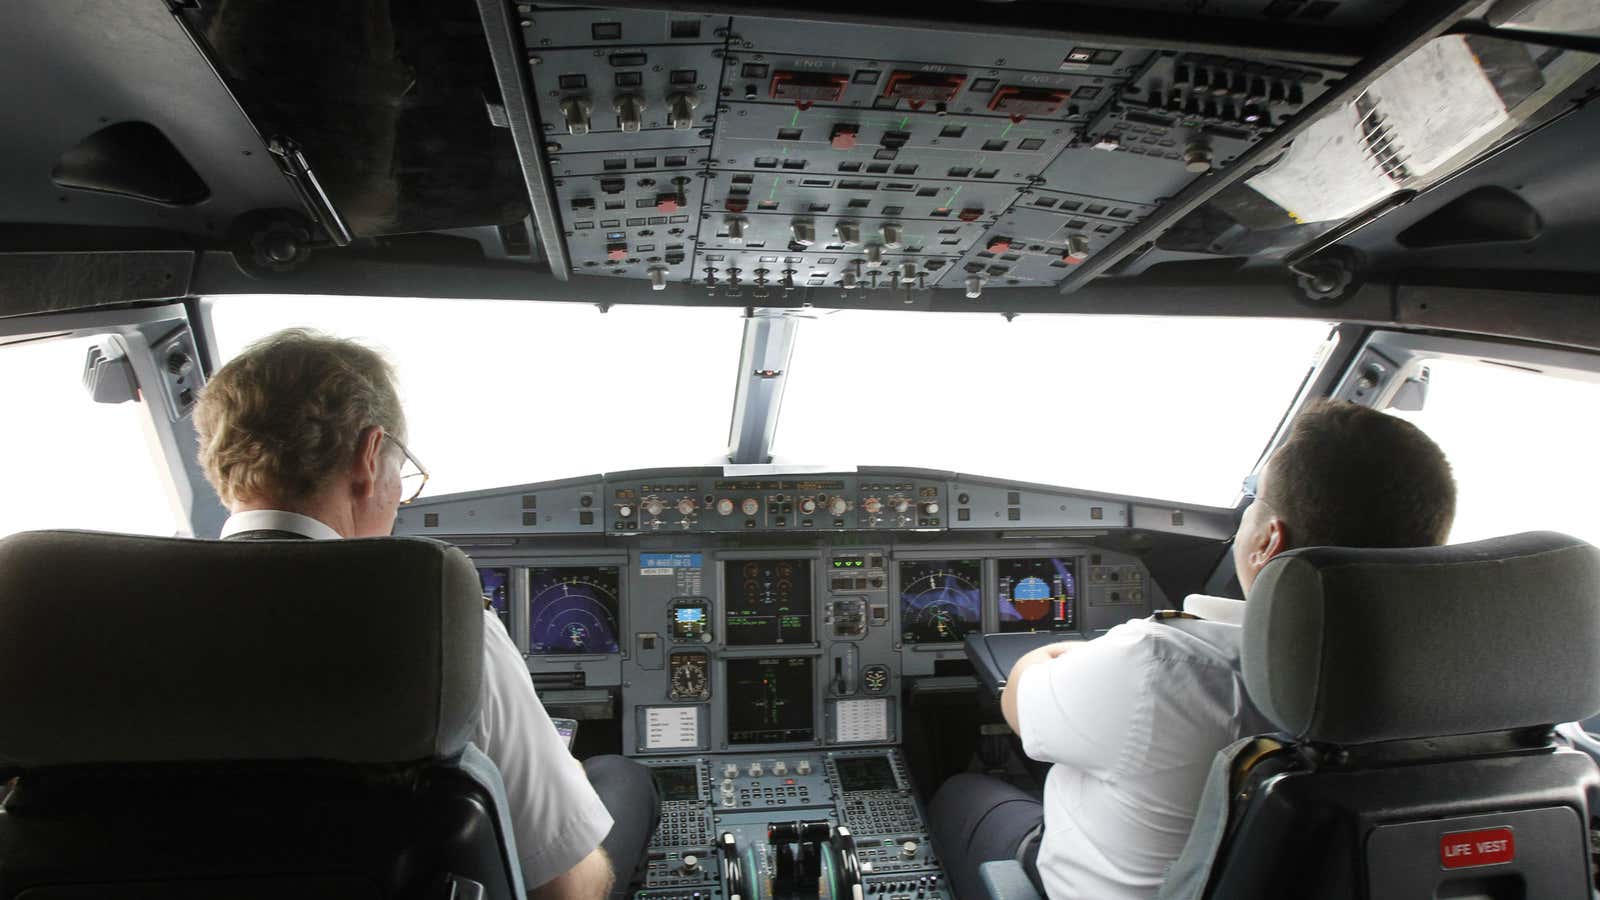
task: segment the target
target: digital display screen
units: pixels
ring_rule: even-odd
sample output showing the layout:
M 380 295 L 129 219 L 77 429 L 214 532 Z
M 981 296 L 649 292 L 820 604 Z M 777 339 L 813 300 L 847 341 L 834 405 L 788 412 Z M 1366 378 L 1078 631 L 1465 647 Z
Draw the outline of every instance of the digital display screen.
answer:
M 481 567 L 477 569 L 482 587 L 485 609 L 494 611 L 504 627 L 509 631 L 510 623 L 510 572 L 509 568 L 493 567 Z
M 726 663 L 728 684 L 726 709 L 730 744 L 744 745 L 751 744 L 807 742 L 815 740 L 814 693 L 814 659 L 806 657 L 729 659 Z
M 1000 626 L 1002 632 L 1077 631 L 1077 560 L 1073 558 L 1023 558 L 997 560 L 997 592 L 999 596 Z
M 898 786 L 895 779 L 893 769 L 886 756 L 837 757 L 835 762 L 842 790 L 846 792 L 882 790 L 895 790 Z
M 536 654 L 561 653 L 618 653 L 619 568 L 615 566 L 565 566 L 561 567 L 533 567 L 529 569 L 529 649 Z
M 959 643 L 968 633 L 981 628 L 981 561 L 974 559 L 958 560 L 907 560 L 899 562 L 899 577 L 902 633 L 905 643 Z
M 699 641 L 706 632 L 709 614 L 709 605 L 703 600 L 676 600 L 671 608 L 671 636 L 675 641 Z
M 682 801 L 696 801 L 700 799 L 698 773 L 695 766 L 669 766 L 652 768 L 651 773 L 663 802 Z
M 812 605 L 812 562 L 805 559 L 759 559 L 755 560 L 729 560 L 724 563 L 723 577 L 726 643 L 731 646 L 760 646 L 811 642 L 813 638 Z

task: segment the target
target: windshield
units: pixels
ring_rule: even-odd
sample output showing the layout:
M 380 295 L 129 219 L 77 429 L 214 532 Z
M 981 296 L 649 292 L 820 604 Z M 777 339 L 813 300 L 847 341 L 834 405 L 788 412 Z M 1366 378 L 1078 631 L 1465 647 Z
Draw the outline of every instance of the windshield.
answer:
M 922 467 L 1227 507 L 1289 407 L 1330 329 L 1322 322 L 1027 315 L 1009 323 L 1001 315 L 806 311 L 799 328 L 774 444 L 774 463 L 801 465 Z M 251 341 L 281 328 L 302 325 L 368 342 L 385 352 L 397 368 L 413 449 L 431 471 L 430 495 L 641 468 L 724 464 L 742 336 L 742 310 L 618 305 L 603 315 L 590 305 L 568 303 L 262 296 L 218 298 L 211 307 L 220 356 L 229 359 Z
M 220 358 L 229 359 L 254 340 L 285 327 L 304 326 L 365 342 L 384 352 L 396 368 L 409 431 L 407 445 L 431 471 L 427 495 L 483 489 L 642 467 L 701 466 L 720 463 L 725 455 L 742 331 L 742 311 L 730 308 L 700 309 L 618 305 L 605 314 L 588 304 L 336 297 L 238 296 L 214 300 L 211 309 Z
M 1331 329 L 1326 323 L 1294 320 L 1172 318 L 1036 315 L 1007 320 L 998 314 L 914 314 L 872 311 L 845 311 L 803 323 L 799 333 L 774 446 L 777 461 L 913 466 L 1216 506 L 1233 506 L 1243 477 L 1249 473 L 1293 401 Z

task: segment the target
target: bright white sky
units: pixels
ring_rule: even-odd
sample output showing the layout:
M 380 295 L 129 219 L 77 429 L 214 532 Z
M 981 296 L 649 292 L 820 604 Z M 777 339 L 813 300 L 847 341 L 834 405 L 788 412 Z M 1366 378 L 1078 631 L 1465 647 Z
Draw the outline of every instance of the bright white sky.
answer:
M 1293 321 L 1026 316 L 1009 323 L 998 315 L 844 312 L 801 322 L 775 448 L 779 462 L 918 466 L 1206 504 L 1228 505 L 1286 409 L 1327 332 L 1324 324 Z M 617 306 L 606 314 L 582 304 L 266 297 L 220 300 L 214 307 L 218 346 L 225 359 L 256 337 L 289 325 L 308 325 L 377 344 L 397 363 L 415 451 L 434 472 L 430 495 L 642 467 L 715 465 L 725 452 L 741 331 L 741 311 Z M 1600 385 L 1470 362 L 1434 361 L 1427 409 L 1405 414 L 1439 440 L 1455 467 L 1462 497 L 1454 541 L 1545 527 L 1600 541 L 1590 511 L 1600 507 L 1600 480 L 1588 476 L 1600 422 L 1583 412 L 1600 407 Z M 136 404 L 94 405 L 81 388 L 81 366 L 91 338 L 0 347 L 0 419 L 10 440 L 0 441 L 0 472 L 7 472 L 0 534 L 38 527 L 84 527 L 158 534 L 177 530 Z

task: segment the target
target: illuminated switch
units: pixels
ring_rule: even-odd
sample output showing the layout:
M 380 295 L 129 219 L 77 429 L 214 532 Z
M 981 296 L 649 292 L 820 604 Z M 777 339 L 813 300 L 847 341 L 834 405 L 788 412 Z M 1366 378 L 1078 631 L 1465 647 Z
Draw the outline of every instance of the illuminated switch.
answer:
M 960 221 L 967 222 L 973 222 L 982 217 L 984 211 L 980 208 L 965 208 L 960 211 L 959 216 Z
M 748 201 L 745 197 L 737 197 L 729 196 L 725 202 L 725 209 L 731 213 L 742 213 L 747 209 Z
M 616 262 L 625 260 L 628 256 L 628 251 L 626 243 L 609 243 L 606 248 L 608 260 Z
M 1007 237 L 997 237 L 990 240 L 986 248 L 987 251 L 994 254 L 1003 254 L 1011 251 L 1011 240 Z
M 855 148 L 858 138 L 859 126 L 853 123 L 841 123 L 833 126 L 830 136 L 830 144 L 833 149 L 840 150 L 847 150 Z
M 673 213 L 679 211 L 682 205 L 682 201 L 679 195 L 675 194 L 658 194 L 656 200 L 656 208 L 658 212 L 665 213 Z

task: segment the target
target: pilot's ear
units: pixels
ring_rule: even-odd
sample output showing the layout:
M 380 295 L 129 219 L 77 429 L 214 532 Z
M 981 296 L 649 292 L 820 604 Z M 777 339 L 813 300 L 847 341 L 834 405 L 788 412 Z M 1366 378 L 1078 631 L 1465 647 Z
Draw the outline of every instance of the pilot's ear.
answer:
M 372 426 L 362 431 L 355 448 L 350 471 L 352 491 L 359 497 L 369 497 L 376 491 L 384 446 L 384 429 L 380 426 Z
M 1258 570 L 1274 557 L 1290 548 L 1287 526 L 1282 519 L 1276 516 L 1270 516 L 1261 530 L 1258 548 L 1259 560 L 1255 565 Z

